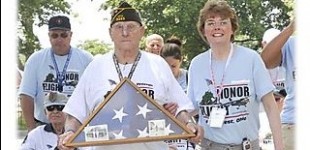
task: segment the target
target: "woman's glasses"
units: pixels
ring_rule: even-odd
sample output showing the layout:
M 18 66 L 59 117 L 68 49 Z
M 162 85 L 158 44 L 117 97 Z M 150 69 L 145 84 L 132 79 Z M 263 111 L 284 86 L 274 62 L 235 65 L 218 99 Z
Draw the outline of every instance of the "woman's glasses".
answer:
M 65 106 L 63 105 L 52 105 L 45 108 L 49 111 L 52 111 L 56 109 L 59 111 L 62 111 L 63 110 Z
M 220 27 L 228 25 L 230 21 L 229 19 L 224 19 L 226 20 L 219 21 L 217 22 L 213 20 L 207 20 L 205 23 L 207 27 L 211 27 L 220 26 Z
M 56 39 L 59 37 L 66 38 L 69 36 L 69 32 L 63 32 L 61 33 L 51 33 L 49 34 L 51 38 Z

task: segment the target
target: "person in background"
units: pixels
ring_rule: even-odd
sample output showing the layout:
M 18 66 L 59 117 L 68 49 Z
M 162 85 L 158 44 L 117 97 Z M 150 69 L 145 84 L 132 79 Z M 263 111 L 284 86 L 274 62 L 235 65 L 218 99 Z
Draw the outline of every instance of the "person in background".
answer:
M 285 70 L 281 65 L 277 67 L 270 69 L 268 69 L 269 73 L 269 74 L 274 85 L 276 87 L 273 93 L 276 102 L 280 113 L 282 110 L 283 102 L 286 95 L 285 86 Z M 265 144 L 272 144 L 271 139 L 272 139 L 272 135 L 268 124 L 264 122 L 268 121 L 267 117 L 263 109 L 262 109 L 259 115 L 260 115 L 260 133 L 259 131 L 260 141 L 261 146 L 264 150 L 268 145 Z M 270 28 L 264 32 L 261 43 L 262 49 L 275 37 L 280 33 L 280 30 L 274 28 Z
M 282 111 L 283 103 L 283 101 L 286 95 L 285 84 L 285 68 L 282 66 L 278 66 L 276 67 L 268 70 L 273 83 L 276 88 L 274 92 L 273 93 L 280 113 Z M 272 28 L 271 28 L 267 30 L 266 30 L 263 36 L 262 43 L 262 48 L 263 48 L 275 37 L 280 34 L 280 30 Z
M 278 66 L 282 66 L 286 69 L 285 80 L 285 87 L 287 94 L 284 100 L 283 111 L 282 109 L 281 118 L 283 138 L 285 150 L 294 150 L 295 148 L 295 117 L 295 98 L 296 64 L 295 57 L 296 49 L 295 45 L 296 37 L 291 35 L 295 32 L 295 19 L 277 36 L 266 45 L 263 50 L 261 54 L 267 68 L 273 68 Z
M 70 98 L 64 110 L 68 115 L 65 126 L 66 132 L 60 136 L 58 147 L 63 150 L 74 149 L 73 147 L 67 147 L 64 145 L 74 134 L 91 113 L 104 99 L 105 95 L 114 89 L 115 85 L 121 81 L 126 77 L 138 86 L 143 91 L 158 103 L 162 104 L 165 108 L 164 104 L 173 102 L 178 104 L 178 108 L 175 117 L 187 126 L 192 132 L 197 132 L 196 136 L 190 139 L 194 142 L 199 142 L 203 132 L 201 127 L 192 122 L 188 112 L 185 110 L 192 110 L 193 106 L 191 102 L 186 96 L 182 89 L 175 79 L 168 65 L 162 57 L 143 51 L 139 49 L 139 43 L 145 32 L 145 28 L 142 22 L 139 12 L 126 2 L 121 2 L 118 8 L 114 9 L 111 18 L 110 28 L 109 30 L 111 38 L 114 43 L 114 50 L 99 57 L 92 61 L 86 69 L 76 89 Z M 163 141 L 156 142 L 134 143 L 116 145 L 94 146 L 93 149 L 118 150 L 130 149 L 153 150 L 168 150 L 168 144 Z
M 167 40 L 166 41 L 160 54 L 166 61 L 170 67 L 174 76 L 177 80 L 178 82 L 181 86 L 185 93 L 186 93 L 187 85 L 187 70 L 181 68 L 182 60 L 183 59 L 181 51 L 182 45 L 182 44 L 181 40 L 176 37 L 172 37 Z
M 154 54 L 159 55 L 160 55 L 162 49 L 164 45 L 164 41 L 163 37 L 157 34 L 152 34 L 146 37 L 146 51 L 147 51 Z M 165 108 L 170 111 L 174 116 L 176 111 L 179 106 L 175 103 L 167 103 L 169 104 L 165 104 Z
M 29 58 L 25 64 L 24 73 L 19 91 L 22 112 L 27 126 L 28 132 L 35 128 L 38 125 L 49 123 L 44 112 L 43 101 L 45 95 L 50 92 L 57 91 L 65 94 L 70 97 L 87 65 L 92 61 L 93 56 L 89 52 L 72 47 L 70 44 L 73 33 L 71 30 L 71 26 L 69 18 L 65 16 L 59 15 L 50 18 L 48 22 L 48 34 L 51 45 L 51 47 L 34 52 Z
M 259 113 L 260 103 L 263 103 L 268 119 L 273 136 L 275 150 L 283 150 L 283 145 L 281 137 L 279 110 L 277 110 L 273 95 L 273 91 L 274 87 L 267 70 L 260 56 L 256 51 L 233 43 L 234 38 L 239 25 L 237 16 L 235 11 L 226 1 L 218 0 L 208 0 L 200 11 L 197 25 L 198 31 L 203 40 L 210 45 L 210 49 L 198 55 L 192 59 L 188 72 L 189 78 L 187 94 L 192 101 L 199 114 L 199 123 L 204 129 L 205 133 L 201 145 L 202 150 L 222 150 L 226 149 L 241 150 L 247 149 L 256 150 L 260 150 L 259 141 Z
M 146 49 L 147 51 L 155 54 L 160 55 L 160 53 L 162 49 L 164 44 L 164 40 L 163 37 L 157 34 L 153 34 L 146 37 Z
M 57 92 L 51 92 L 47 94 L 44 98 L 44 111 L 50 123 L 36 127 L 35 129 L 31 130 L 25 138 L 22 144 L 20 149 L 23 150 L 52 150 L 57 149 L 57 143 L 59 134 L 60 136 L 64 131 L 64 127 L 66 115 L 64 112 L 62 112 L 63 109 L 68 100 L 67 96 L 64 94 L 60 93 L 56 91 Z
M 187 85 L 187 70 L 181 68 L 182 60 L 182 54 L 181 52 L 182 44 L 181 40 L 176 37 L 172 37 L 167 40 L 166 41 L 160 54 L 166 61 L 170 67 L 171 70 L 175 78 L 181 86 L 184 92 L 186 93 Z M 166 141 L 169 145 L 170 149 L 183 150 L 193 150 L 195 149 L 195 145 L 189 141 L 187 140 L 182 139 L 179 139 L 175 140 L 170 140 Z

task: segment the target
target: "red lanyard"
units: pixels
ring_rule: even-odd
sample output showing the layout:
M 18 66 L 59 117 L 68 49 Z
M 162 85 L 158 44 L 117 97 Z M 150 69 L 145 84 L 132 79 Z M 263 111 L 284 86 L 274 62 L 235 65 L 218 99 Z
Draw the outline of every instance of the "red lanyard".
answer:
M 218 99 L 220 103 L 220 95 L 222 91 L 224 85 L 223 84 L 225 76 L 227 69 L 228 66 L 231 60 L 231 59 L 233 52 L 233 44 L 231 44 L 231 47 L 230 52 L 225 65 L 224 72 L 223 72 L 221 80 L 219 85 L 219 89 L 217 92 L 217 87 L 215 82 L 215 78 L 213 66 L 212 61 L 212 50 L 211 48 L 210 57 L 210 66 L 211 72 L 212 82 L 214 86 L 215 91 L 217 95 L 217 99 Z

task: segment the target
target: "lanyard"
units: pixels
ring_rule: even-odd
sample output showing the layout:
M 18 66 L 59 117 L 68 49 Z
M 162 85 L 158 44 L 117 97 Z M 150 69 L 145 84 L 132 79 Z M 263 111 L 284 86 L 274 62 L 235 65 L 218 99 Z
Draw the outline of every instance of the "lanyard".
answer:
M 54 66 L 56 70 L 58 85 L 58 91 L 61 92 L 63 91 L 63 81 L 65 78 L 66 71 L 69 64 L 70 58 L 71 58 L 72 50 L 70 49 L 69 53 L 66 60 L 65 64 L 63 68 L 63 70 L 60 74 L 59 70 L 54 54 L 52 50 L 51 51 L 51 55 Z
M 128 78 L 131 79 L 134 72 L 139 61 L 141 57 L 141 53 L 140 50 L 134 62 L 133 66 L 132 66 L 130 71 L 128 75 Z M 115 53 L 114 52 L 113 58 L 114 64 L 118 74 L 120 81 L 123 79 L 123 76 L 120 69 L 119 64 L 116 57 Z
M 224 71 L 222 75 L 222 78 L 220 82 L 219 88 L 218 92 L 217 90 L 215 82 L 215 77 L 213 68 L 212 59 L 212 50 L 211 48 L 210 57 L 210 64 L 211 74 L 212 80 L 214 87 L 215 90 L 217 95 L 218 100 L 220 103 L 220 95 L 222 91 L 223 87 L 223 83 L 226 71 L 227 71 L 227 68 L 230 62 L 233 52 L 233 44 L 231 44 L 231 47 L 229 55 L 225 65 Z

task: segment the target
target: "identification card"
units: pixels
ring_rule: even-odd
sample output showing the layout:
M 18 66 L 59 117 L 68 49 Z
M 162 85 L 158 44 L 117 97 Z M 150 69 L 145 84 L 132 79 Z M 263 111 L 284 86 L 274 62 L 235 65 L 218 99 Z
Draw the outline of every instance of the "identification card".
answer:
M 210 127 L 219 128 L 221 128 L 223 124 L 226 114 L 226 110 L 222 108 L 213 108 L 210 115 L 209 122 Z

